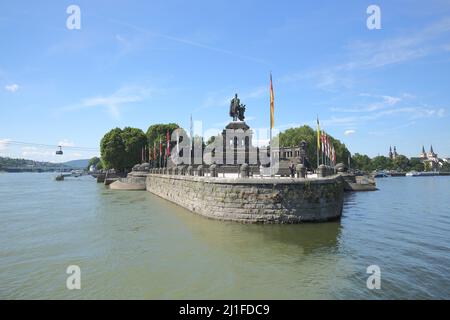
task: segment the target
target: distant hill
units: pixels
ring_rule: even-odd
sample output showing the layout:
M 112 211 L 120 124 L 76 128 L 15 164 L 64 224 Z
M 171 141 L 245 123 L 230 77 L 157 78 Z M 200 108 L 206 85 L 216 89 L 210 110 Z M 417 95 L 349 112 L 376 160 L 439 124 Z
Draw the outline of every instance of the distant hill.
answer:
M 84 169 L 88 166 L 89 160 L 90 159 L 82 159 L 78 160 L 74 160 L 62 163 L 64 165 L 68 167 L 79 169 Z
M 24 159 L 17 159 L 5 157 L 0 157 L 0 171 L 15 172 L 36 172 L 57 171 L 62 169 L 67 169 L 71 168 L 64 165 L 47 162 L 42 162 Z

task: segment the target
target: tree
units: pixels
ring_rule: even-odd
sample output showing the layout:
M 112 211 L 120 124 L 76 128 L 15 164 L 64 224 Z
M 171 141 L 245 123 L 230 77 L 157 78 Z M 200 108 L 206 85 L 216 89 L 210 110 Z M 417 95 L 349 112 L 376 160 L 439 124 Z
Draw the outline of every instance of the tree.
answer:
M 371 170 L 391 170 L 393 167 L 393 162 L 391 159 L 384 156 L 378 156 L 374 158 L 373 158 L 371 162 L 371 167 L 370 165 Z
M 402 171 L 408 171 L 408 170 L 410 167 L 409 159 L 406 156 L 402 155 L 398 155 L 393 161 L 393 170 Z
M 364 171 L 371 171 L 371 158 L 366 155 L 362 155 L 358 153 L 354 154 L 351 160 L 351 167 L 355 169 L 358 169 Z
M 130 169 L 136 164 L 142 162 L 142 149 L 146 146 L 147 142 L 147 138 L 144 132 L 140 129 L 128 127 L 125 127 L 123 130 L 121 135 L 124 143 L 125 148 L 125 152 L 124 161 L 125 161 L 124 168 Z
M 288 129 L 281 133 L 275 138 L 279 138 L 279 143 L 280 147 L 288 147 L 299 146 L 300 142 L 304 140 L 307 142 L 307 155 L 309 159 L 310 164 L 315 168 L 317 163 L 317 131 L 306 125 L 301 127 L 293 128 Z M 330 137 L 332 145 L 334 146 L 336 153 L 336 159 L 337 163 L 342 162 L 348 165 L 348 160 L 350 153 L 346 146 L 336 139 Z
M 146 136 L 142 130 L 129 127 L 123 128 L 125 129 L 115 128 L 108 132 L 102 139 L 100 145 L 101 155 L 105 169 L 109 169 L 113 168 L 119 172 L 128 171 L 136 164 L 141 161 L 142 153 L 142 149 L 146 144 Z
M 440 167 L 440 172 L 450 172 L 450 163 L 448 162 L 444 162 L 441 168 Z
M 97 157 L 94 157 L 90 159 L 88 163 L 87 170 L 89 170 L 91 166 L 93 166 L 97 168 L 97 167 L 101 160 Z
M 418 158 L 411 158 L 409 161 L 409 170 L 417 171 L 419 172 L 424 171 L 424 165 L 420 159 Z
M 173 131 L 179 128 L 180 128 L 178 124 L 174 123 L 170 123 L 166 124 L 157 124 L 151 125 L 148 129 L 146 133 L 147 139 L 149 146 L 153 146 L 155 142 L 158 147 L 160 139 L 164 142 L 166 139 L 167 131 L 169 131 L 169 135 L 171 136 Z
M 122 130 L 119 128 L 115 128 L 105 134 L 100 143 L 101 154 L 105 167 L 105 169 L 109 169 L 113 168 L 117 170 L 123 169 L 124 165 L 125 147 L 121 136 Z

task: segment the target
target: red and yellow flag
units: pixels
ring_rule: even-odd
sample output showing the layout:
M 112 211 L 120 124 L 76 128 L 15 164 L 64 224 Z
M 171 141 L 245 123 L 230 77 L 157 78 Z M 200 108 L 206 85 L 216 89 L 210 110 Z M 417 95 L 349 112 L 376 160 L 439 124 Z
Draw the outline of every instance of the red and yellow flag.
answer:
M 270 128 L 272 129 L 274 126 L 274 96 L 272 78 L 272 74 L 270 74 Z

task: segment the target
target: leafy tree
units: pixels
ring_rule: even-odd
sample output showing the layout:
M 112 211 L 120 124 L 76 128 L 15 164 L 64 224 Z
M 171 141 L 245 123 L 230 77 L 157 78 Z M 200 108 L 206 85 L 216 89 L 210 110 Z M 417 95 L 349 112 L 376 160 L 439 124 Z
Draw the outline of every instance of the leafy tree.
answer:
M 409 160 L 406 156 L 402 155 L 398 155 L 393 161 L 393 170 L 402 171 L 407 171 L 410 169 L 410 165 Z
M 393 167 L 393 162 L 391 159 L 384 156 L 378 156 L 374 158 L 373 158 L 371 162 L 371 170 L 391 170 Z
M 120 172 L 130 170 L 133 166 L 141 161 L 142 149 L 146 144 L 146 137 L 143 131 L 139 129 L 127 127 L 122 130 L 118 128 L 113 129 L 106 134 L 102 139 L 100 145 L 101 155 L 105 169 L 113 168 Z
M 126 127 L 123 130 L 121 135 L 124 143 L 125 149 L 125 154 L 124 158 L 125 162 L 124 168 L 130 169 L 136 164 L 141 162 L 142 158 L 142 148 L 146 145 L 147 139 L 145 133 L 141 129 Z
M 411 170 L 420 172 L 423 171 L 424 171 L 424 165 L 419 158 L 411 158 L 409 161 L 409 166 L 408 171 L 412 171 Z
M 317 131 L 306 125 L 301 127 L 293 128 L 288 129 L 283 132 L 281 132 L 277 138 L 279 138 L 279 143 L 280 147 L 295 147 L 299 145 L 302 140 L 307 141 L 307 155 L 312 166 L 316 168 L 317 162 Z M 337 163 L 342 162 L 348 165 L 348 160 L 350 153 L 346 146 L 336 139 L 330 136 L 331 142 L 335 149 L 336 153 L 336 159 Z
M 90 159 L 87 166 L 87 169 L 88 171 L 91 166 L 95 166 L 97 169 L 97 167 L 100 162 L 100 158 L 96 157 L 94 157 Z
M 122 130 L 119 128 L 115 128 L 105 134 L 100 143 L 101 155 L 106 169 L 114 168 L 117 170 L 122 169 L 124 166 L 125 147 L 121 136 Z
M 174 123 L 169 123 L 167 124 L 157 124 L 151 125 L 148 129 L 146 133 L 147 139 L 149 146 L 153 146 L 155 142 L 158 147 L 160 139 L 165 143 L 166 139 L 167 132 L 168 130 L 171 137 L 173 131 L 179 128 L 180 128 L 178 124 Z
M 358 153 L 354 154 L 351 160 L 351 166 L 352 168 L 361 170 L 366 171 L 371 171 L 371 159 L 366 155 L 362 155 Z
M 101 161 L 97 163 L 96 168 L 97 170 L 101 170 L 104 169 L 104 165 L 102 160 L 99 160 Z
M 440 167 L 440 172 L 450 172 L 450 163 L 448 162 L 444 162 L 441 168 Z

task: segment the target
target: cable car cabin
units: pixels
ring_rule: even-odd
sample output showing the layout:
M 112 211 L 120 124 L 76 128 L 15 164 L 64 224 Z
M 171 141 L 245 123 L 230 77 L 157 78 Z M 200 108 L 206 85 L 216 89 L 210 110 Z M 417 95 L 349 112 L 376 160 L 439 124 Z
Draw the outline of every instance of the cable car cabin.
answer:
M 63 155 L 62 147 L 60 146 L 59 145 L 59 150 L 56 151 L 56 155 Z

